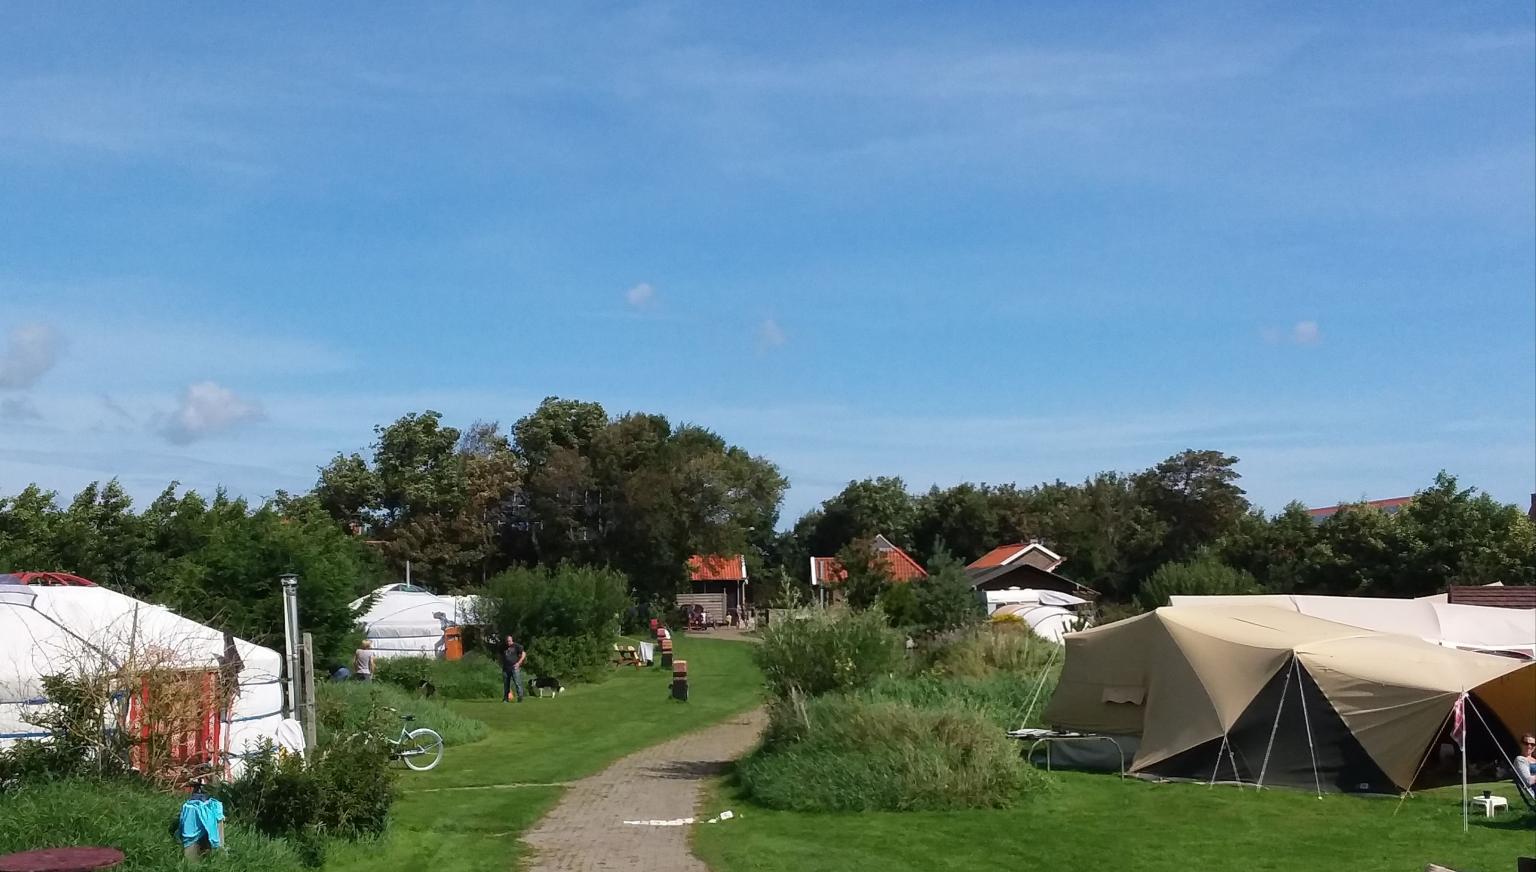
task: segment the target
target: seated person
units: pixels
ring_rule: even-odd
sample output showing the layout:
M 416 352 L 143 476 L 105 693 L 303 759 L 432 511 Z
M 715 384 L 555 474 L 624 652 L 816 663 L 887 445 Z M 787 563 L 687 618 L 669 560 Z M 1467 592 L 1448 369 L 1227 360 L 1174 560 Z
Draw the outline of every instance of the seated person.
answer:
M 1522 779 L 1524 784 L 1531 788 L 1531 793 L 1536 794 L 1536 736 L 1528 733 L 1521 737 L 1519 755 L 1515 759 L 1515 769 L 1517 778 Z

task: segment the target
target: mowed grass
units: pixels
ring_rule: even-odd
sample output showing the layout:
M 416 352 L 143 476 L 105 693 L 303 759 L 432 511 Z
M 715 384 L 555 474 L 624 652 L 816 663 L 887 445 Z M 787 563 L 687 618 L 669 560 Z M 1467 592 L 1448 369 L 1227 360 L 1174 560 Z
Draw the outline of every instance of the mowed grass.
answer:
M 452 709 L 490 725 L 489 737 L 469 745 L 448 746 L 443 763 L 432 772 L 401 774 L 402 797 L 393 810 L 389 833 L 378 841 L 336 846 L 325 868 L 331 872 L 391 872 L 429 868 L 437 872 L 503 872 L 516 868 L 522 857 L 521 835 L 557 802 L 564 788 L 557 786 L 600 771 L 618 758 L 756 706 L 761 700 L 762 678 L 751 658 L 751 645 L 735 641 L 680 637 L 675 644 L 678 658 L 688 660 L 691 695 L 687 704 L 669 699 L 671 672 L 658 668 L 621 670 L 600 684 L 571 686 L 556 699 L 529 698 L 525 703 L 452 701 Z
M 1462 872 L 1511 872 L 1517 856 L 1536 854 L 1536 827 L 1523 805 L 1490 821 L 1473 815 L 1470 832 L 1463 835 L 1458 789 L 1427 792 L 1405 800 L 1340 796 L 1187 784 L 1157 784 L 1084 773 L 1055 773 L 1056 787 L 1049 795 L 1008 810 L 916 813 L 819 814 L 771 811 L 747 804 L 727 786 L 720 786 L 708 807 L 733 809 L 739 817 L 726 823 L 695 827 L 695 848 L 715 872 L 862 872 L 930 872 L 935 869 L 1062 872 L 1109 869 L 1168 872 L 1195 870 L 1253 870 L 1257 872 L 1312 872 L 1347 869 L 1351 872 L 1409 872 L 1434 862 Z M 1494 793 L 1509 797 L 1513 786 L 1489 784 Z

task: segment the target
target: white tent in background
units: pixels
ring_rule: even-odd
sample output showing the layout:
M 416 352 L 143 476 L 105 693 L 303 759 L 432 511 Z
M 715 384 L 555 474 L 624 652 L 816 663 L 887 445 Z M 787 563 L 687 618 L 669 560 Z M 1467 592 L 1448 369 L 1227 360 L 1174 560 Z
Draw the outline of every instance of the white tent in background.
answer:
M 1037 635 L 1058 645 L 1066 634 L 1077 629 L 1082 616 L 1076 609 L 1087 604 L 1087 599 L 1059 591 L 1010 588 L 1005 590 L 991 590 L 983 592 L 988 613 L 990 617 L 1017 616 Z
M 227 652 L 224 633 L 165 609 L 89 583 L 78 586 L 46 586 L 22 583 L 19 575 L 0 575 L 0 748 L 21 739 L 44 737 L 25 715 L 47 704 L 41 681 L 45 675 L 115 670 L 132 661 L 153 658 L 190 674 L 201 673 L 211 689 Z M 241 755 L 254 749 L 262 739 L 301 752 L 304 738 L 297 722 L 284 718 L 280 679 L 283 657 L 276 651 L 230 637 L 240 662 L 233 701 L 228 712 L 218 713 L 211 692 L 208 718 L 198 736 L 177 737 L 192 757 L 219 756 L 237 771 Z
M 379 587 L 368 596 L 360 598 L 351 604 L 354 611 L 360 610 L 373 597 L 373 604 L 357 619 L 373 650 L 382 658 L 411 656 L 442 657 L 445 651 L 444 630 L 448 627 L 475 624 L 478 597 L 438 595 L 422 587 L 405 582 Z
M 1440 596 L 1411 599 L 1300 595 L 1238 595 L 1234 596 L 1172 596 L 1171 605 L 1185 607 L 1216 606 L 1267 606 L 1368 630 L 1412 636 L 1444 647 L 1492 653 L 1516 654 L 1527 659 L 1536 659 L 1536 610 L 1501 608 L 1447 603 Z

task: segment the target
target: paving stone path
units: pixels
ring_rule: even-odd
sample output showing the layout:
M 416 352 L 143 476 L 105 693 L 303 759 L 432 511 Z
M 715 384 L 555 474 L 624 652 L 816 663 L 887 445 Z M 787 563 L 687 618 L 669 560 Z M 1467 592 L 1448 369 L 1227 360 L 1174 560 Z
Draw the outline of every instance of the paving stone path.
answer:
M 679 820 L 720 810 L 696 808 L 704 781 L 724 771 L 729 763 L 752 749 L 766 720 L 761 708 L 627 756 L 600 773 L 575 783 L 552 811 L 524 837 L 535 853 L 530 868 L 535 872 L 594 872 L 598 870 L 633 870 L 637 872 L 707 872 L 707 867 L 691 855 L 688 844 L 690 828 Z M 660 821 L 663 825 L 624 823 L 624 821 Z

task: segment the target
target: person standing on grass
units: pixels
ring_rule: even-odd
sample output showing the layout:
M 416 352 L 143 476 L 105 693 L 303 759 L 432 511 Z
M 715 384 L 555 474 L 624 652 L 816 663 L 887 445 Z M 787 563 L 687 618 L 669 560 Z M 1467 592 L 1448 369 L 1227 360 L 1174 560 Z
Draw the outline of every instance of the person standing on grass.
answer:
M 504 681 L 503 702 L 511 701 L 515 689 L 517 703 L 524 700 L 524 686 L 521 672 L 526 656 L 523 646 L 517 643 L 510 633 L 505 640 L 505 648 L 502 655 L 502 662 Z
M 1536 735 L 1528 733 L 1521 737 L 1519 755 L 1515 759 L 1516 776 L 1523 779 L 1524 783 L 1532 788 L 1532 792 L 1536 794 Z
M 355 652 L 353 673 L 359 681 L 371 681 L 373 676 L 373 665 L 377 654 L 372 650 L 370 641 L 364 640 L 359 649 Z

